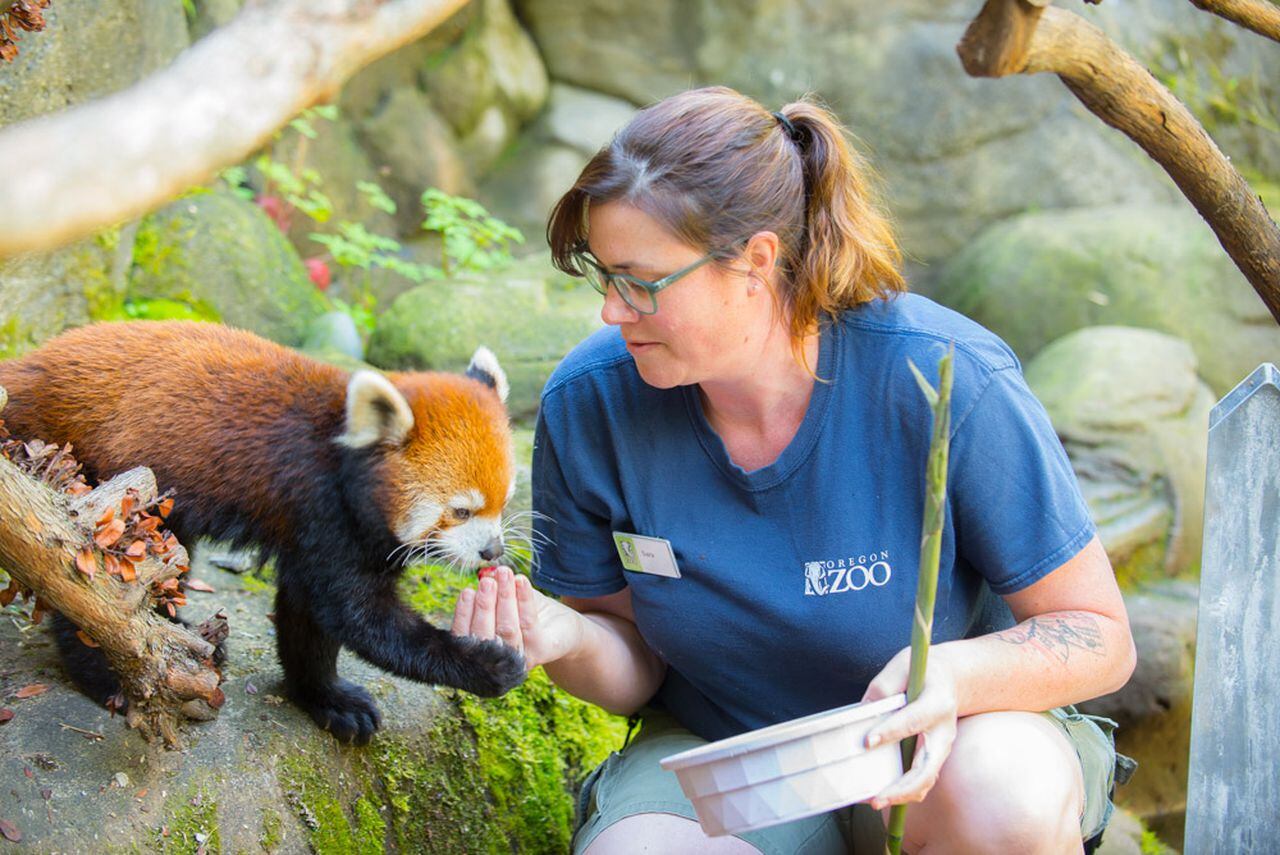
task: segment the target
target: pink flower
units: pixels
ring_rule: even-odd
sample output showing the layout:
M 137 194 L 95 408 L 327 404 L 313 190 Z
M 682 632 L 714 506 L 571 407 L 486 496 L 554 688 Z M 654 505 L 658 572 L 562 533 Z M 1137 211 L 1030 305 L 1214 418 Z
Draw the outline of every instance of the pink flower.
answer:
M 331 283 L 332 277 L 328 265 L 319 257 L 306 259 L 304 262 L 311 280 L 320 291 L 327 291 Z

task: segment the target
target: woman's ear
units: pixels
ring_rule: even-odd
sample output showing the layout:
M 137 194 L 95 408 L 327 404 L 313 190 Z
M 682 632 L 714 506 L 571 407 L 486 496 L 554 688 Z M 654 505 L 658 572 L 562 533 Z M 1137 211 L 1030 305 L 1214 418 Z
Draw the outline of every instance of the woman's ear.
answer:
M 749 276 L 758 276 L 760 282 L 769 283 L 772 279 L 779 261 L 780 249 L 780 241 L 776 233 L 769 231 L 761 231 L 752 235 L 744 249 L 743 256 L 750 268 Z M 752 281 L 753 290 L 757 283 Z
M 381 442 L 400 443 L 414 426 L 414 417 L 411 408 L 403 396 L 384 375 L 372 371 L 362 370 L 354 373 L 347 386 L 345 409 L 346 419 L 344 432 L 336 441 L 350 448 L 363 448 Z

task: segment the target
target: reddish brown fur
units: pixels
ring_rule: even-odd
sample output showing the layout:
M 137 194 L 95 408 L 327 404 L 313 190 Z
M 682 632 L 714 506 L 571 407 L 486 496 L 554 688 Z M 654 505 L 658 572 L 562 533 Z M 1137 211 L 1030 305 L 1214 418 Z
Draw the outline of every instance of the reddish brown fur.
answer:
M 102 480 L 134 466 L 151 466 L 161 489 L 175 489 L 176 506 L 168 524 L 189 547 L 200 536 L 260 545 L 277 560 L 276 628 L 287 693 L 341 740 L 366 741 L 379 724 L 376 706 L 363 688 L 336 677 L 337 653 L 344 644 L 372 663 L 400 675 L 489 695 L 500 694 L 524 679 L 521 654 L 498 642 L 456 637 L 424 621 L 398 600 L 397 532 L 416 501 L 446 507 L 451 496 L 476 488 L 486 497 L 481 516 L 498 516 L 513 472 L 507 416 L 484 371 L 472 376 L 410 372 L 389 378 L 413 411 L 415 423 L 401 441 L 389 406 L 372 405 L 373 437 L 380 421 L 383 440 L 354 448 L 336 442 L 345 432 L 348 373 L 238 330 L 192 322 L 96 324 L 63 334 L 21 359 L 0 363 L 0 381 L 11 397 L 3 416 L 15 436 L 72 444 L 90 476 Z M 112 692 L 110 675 L 89 673 L 92 663 L 64 658 L 77 684 L 101 699 Z

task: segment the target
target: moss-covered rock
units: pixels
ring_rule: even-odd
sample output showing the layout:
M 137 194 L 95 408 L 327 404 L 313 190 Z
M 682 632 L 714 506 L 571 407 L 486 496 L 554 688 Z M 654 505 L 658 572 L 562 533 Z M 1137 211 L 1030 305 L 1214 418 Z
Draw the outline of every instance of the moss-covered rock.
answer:
M 51 252 L 0 259 L 0 358 L 15 356 L 65 329 L 120 312 L 124 300 L 132 243 L 133 227 L 119 227 Z
M 341 746 L 283 697 L 270 612 L 273 587 L 252 575 L 231 575 L 206 563 L 214 548 L 197 548 L 192 574 L 212 584 L 216 594 L 190 592 L 186 617 L 200 620 L 220 608 L 229 616 L 231 631 L 224 687 L 228 700 L 216 721 L 189 725 L 183 752 L 145 745 L 137 734 L 72 689 L 62 674 L 50 636 L 15 619 L 16 605 L 0 611 L 0 704 L 15 710 L 14 720 L 0 726 L 0 779 L 11 783 L 0 793 L 0 818 L 16 824 L 33 851 L 174 852 L 257 852 L 376 853 L 564 853 L 571 830 L 574 791 L 582 776 L 622 743 L 626 723 L 555 688 L 538 669 L 525 684 L 499 699 L 483 699 L 390 676 L 344 653 L 338 670 L 371 690 L 383 713 L 383 727 L 367 747 Z M 413 568 L 402 582 L 402 596 L 438 625 L 447 625 L 457 594 L 472 578 L 441 568 Z M 16 700 L 16 689 L 34 682 L 52 684 L 44 695 Z M 521 464 L 527 467 L 532 442 L 526 431 L 517 446 Z
M 553 270 L 545 253 L 524 259 L 514 267 L 484 275 L 428 283 L 401 294 L 380 318 L 367 350 L 367 360 L 386 369 L 464 370 L 477 346 L 484 345 L 494 351 L 512 383 L 508 408 L 516 417 L 532 414 L 545 379 L 566 352 L 600 325 L 598 295 L 580 281 Z
M 171 62 L 189 43 L 186 18 L 180 0 L 117 0 L 106 4 L 97 0 L 58 0 L 44 12 L 49 25 L 39 33 L 23 34 L 18 59 L 0 72 L 0 126 L 63 109 L 123 89 Z
M 224 189 L 192 194 L 175 200 L 142 221 L 134 241 L 128 293 L 132 299 L 171 299 L 216 314 L 231 326 L 246 329 L 288 345 L 301 343 L 312 320 L 327 309 L 293 247 L 256 205 Z
M 1189 206 L 1129 205 L 1033 213 L 1016 216 L 986 230 L 941 270 L 935 288 L 937 298 L 1000 334 L 1025 361 L 1048 343 L 1076 329 L 1097 325 L 1124 325 L 1155 329 L 1187 340 L 1199 361 L 1199 372 L 1216 394 L 1223 395 L 1263 361 L 1273 361 L 1280 348 L 1280 330 L 1256 293 L 1225 254 L 1210 229 Z
M 1027 382 L 1045 406 L 1069 456 L 1122 586 L 1129 590 L 1144 582 L 1172 576 L 1194 577 L 1198 571 L 1202 541 L 1208 414 L 1216 399 L 1197 375 L 1196 356 L 1184 341 L 1155 331 L 1128 327 L 1090 327 L 1070 334 L 1046 346 L 1026 367 Z

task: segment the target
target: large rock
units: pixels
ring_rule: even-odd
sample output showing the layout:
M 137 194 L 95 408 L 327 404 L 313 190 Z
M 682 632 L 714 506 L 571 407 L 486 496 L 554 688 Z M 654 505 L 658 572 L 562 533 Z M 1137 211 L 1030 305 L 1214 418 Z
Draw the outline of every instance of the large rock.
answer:
M 541 389 L 551 371 L 567 351 L 601 325 L 599 296 L 586 285 L 551 268 L 547 252 L 523 259 L 514 268 L 447 281 L 433 281 L 402 294 L 380 318 L 367 350 L 368 361 L 387 369 L 464 370 L 477 346 L 486 345 L 496 354 L 512 386 L 508 408 L 515 418 L 534 413 Z
M 1079 705 L 1083 711 L 1109 717 L 1121 724 L 1115 735 L 1118 750 L 1136 759 L 1140 765 L 1130 782 L 1117 790 L 1117 803 L 1140 817 L 1169 843 L 1180 847 L 1186 803 L 1198 596 L 1196 584 L 1184 581 L 1168 581 L 1126 595 L 1125 599 L 1138 656 L 1135 674 L 1121 691 Z
M 151 745 L 68 685 L 48 634 L 6 616 L 0 623 L 0 706 L 15 711 L 14 719 L 0 726 L 0 817 L 20 830 L 24 847 L 36 852 L 384 852 L 429 853 L 495 852 L 556 853 L 567 851 L 573 801 L 570 790 L 586 771 L 622 742 L 623 722 L 555 690 L 541 673 L 499 700 L 484 700 L 391 676 L 343 653 L 339 672 L 365 685 L 379 702 L 384 725 L 368 747 L 341 746 L 285 700 L 268 613 L 272 607 L 269 585 L 202 566 L 199 549 L 193 573 L 213 585 L 217 594 L 190 593 L 189 615 L 199 620 L 221 608 L 229 616 L 231 631 L 223 688 L 228 700 L 215 721 L 188 725 L 182 752 Z M 405 586 L 415 604 L 442 622 L 465 578 L 438 570 L 429 583 L 412 580 Z M 37 682 L 52 685 L 42 696 L 16 699 L 17 689 Z
M 99 317 L 112 315 L 124 300 L 136 224 L 115 228 L 55 251 L 0 259 L 0 358 L 16 356 L 66 328 L 83 324 Z
M 569 85 L 557 83 L 552 85 L 545 109 L 523 132 L 518 142 L 495 167 L 479 187 L 478 198 L 499 217 L 517 227 L 530 238 L 530 245 L 543 246 L 546 224 L 552 207 L 572 185 L 591 156 L 609 143 L 615 133 L 635 115 L 637 109 L 626 101 Z
M 1122 201 L 1168 201 L 1177 197 L 1173 186 L 1137 147 L 1085 111 L 1059 81 L 1047 75 L 991 80 L 968 78 L 955 55 L 955 45 L 977 9 L 960 0 L 939 4 L 916 2 L 886 4 L 863 0 L 836 0 L 824 3 L 730 3 L 725 0 L 575 3 L 570 0 L 517 0 L 516 7 L 540 46 L 554 80 L 600 91 L 641 105 L 692 86 L 720 83 L 735 86 L 773 109 L 805 92 L 819 93 L 853 129 L 883 173 L 908 251 L 925 262 L 944 260 L 987 224 L 1026 209 L 1107 204 Z M 1144 59 L 1179 37 L 1193 63 L 1202 57 L 1194 38 L 1212 26 L 1211 18 L 1192 8 L 1168 10 L 1127 4 L 1108 14 L 1107 31 Z M 1212 49 L 1224 63 L 1251 35 L 1228 32 Z M 1066 4 L 1087 17 L 1095 15 L 1091 6 Z
M 1192 576 L 1198 572 L 1202 542 L 1208 415 L 1216 399 L 1196 374 L 1196 357 L 1186 342 L 1154 331 L 1125 327 L 1091 327 L 1070 334 L 1044 348 L 1026 367 L 1027 382 L 1045 406 L 1068 453 L 1105 546 L 1123 587 L 1131 587 L 1141 581 L 1169 576 Z
M 629 102 L 589 90 L 561 83 L 552 83 L 545 110 L 531 126 L 530 132 L 536 139 L 572 148 L 588 158 L 610 143 L 615 133 L 633 118 L 638 110 Z
M 229 325 L 249 330 L 284 344 L 301 344 L 312 321 L 327 308 L 290 243 L 257 206 L 224 189 L 181 197 L 143 220 L 134 245 L 129 291 L 134 298 L 175 300 L 203 309 L 210 309 Z
M 372 137 L 387 136 L 385 125 L 398 120 L 386 117 L 390 99 L 397 96 L 401 103 L 392 106 L 402 114 L 411 103 L 410 118 L 423 113 L 422 105 L 408 102 L 402 90 L 415 90 L 425 101 L 435 119 L 447 125 L 449 143 L 455 147 L 470 180 L 484 174 L 515 137 L 521 126 L 533 117 L 547 99 L 548 75 L 535 45 L 513 15 L 507 0 L 483 0 L 468 4 L 421 41 L 404 48 L 361 71 L 344 87 L 340 102 L 345 113 L 362 123 L 370 121 Z M 408 175 L 405 158 L 377 163 Z M 375 162 L 387 148 L 372 141 Z M 441 130 L 433 127 L 430 139 L 440 138 Z M 418 185 L 416 194 L 426 188 Z
M 1044 345 L 1076 329 L 1093 325 L 1126 325 L 1153 328 L 1186 339 L 1195 351 L 1201 376 L 1220 397 L 1263 361 L 1273 360 L 1280 349 L 1280 330 L 1255 292 L 1226 255 L 1207 226 L 1188 205 L 1171 206 L 1132 205 L 1032 213 L 1013 217 L 985 231 L 941 270 L 933 292 L 938 299 L 998 332 L 1024 360 L 1034 356 Z
M 0 67 L 0 126 L 63 109 L 125 88 L 167 64 L 190 43 L 182 4 L 176 0 L 121 0 L 105 3 L 95 0 L 58 0 L 45 11 L 48 26 L 43 32 L 22 34 L 20 55 L 13 64 Z
M 362 122 L 361 133 L 373 162 L 379 164 L 380 182 L 397 203 L 396 219 L 402 234 L 410 234 L 421 224 L 423 213 L 419 200 L 424 189 L 435 187 L 454 195 L 471 195 L 474 191 L 471 177 L 467 169 L 454 131 L 433 107 L 431 99 L 418 89 L 406 86 L 392 90 L 379 109 Z
M 535 44 L 516 19 L 507 0 L 479 0 L 479 17 L 461 41 L 424 69 L 422 79 L 423 88 L 460 135 L 466 136 L 475 128 L 487 108 L 497 104 L 513 121 L 513 129 L 536 115 L 546 101 L 549 83 L 546 68 Z

